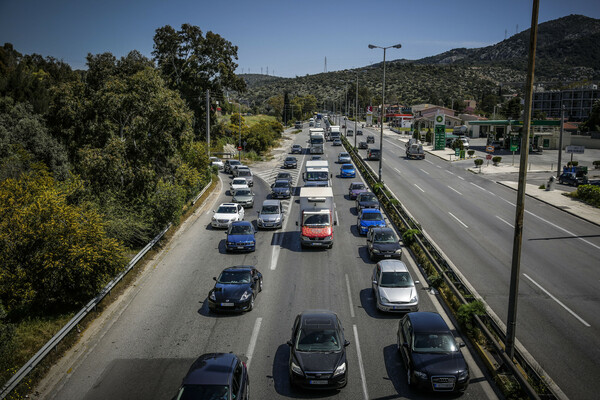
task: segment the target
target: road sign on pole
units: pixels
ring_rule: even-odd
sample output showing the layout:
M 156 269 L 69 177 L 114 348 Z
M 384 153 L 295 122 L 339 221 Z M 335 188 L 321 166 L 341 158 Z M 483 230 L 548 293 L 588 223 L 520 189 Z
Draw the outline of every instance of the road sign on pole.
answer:
M 571 146 L 566 146 L 565 149 L 566 153 L 571 154 L 584 154 L 585 147 L 584 146 L 580 146 L 570 145 Z
M 239 146 L 237 147 L 238 151 L 241 151 L 243 149 L 241 148 L 243 147 Z
M 445 125 L 445 114 L 439 114 L 435 116 L 434 137 L 434 150 L 444 150 L 446 142 Z

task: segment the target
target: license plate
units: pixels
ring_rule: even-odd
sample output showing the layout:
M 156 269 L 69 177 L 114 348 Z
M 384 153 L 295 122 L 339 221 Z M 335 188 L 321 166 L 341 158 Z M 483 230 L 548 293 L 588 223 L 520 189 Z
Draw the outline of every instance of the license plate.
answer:
M 384 257 L 389 258 L 391 258 L 391 255 L 387 254 L 385 255 L 384 256 Z
M 315 242 L 317 243 L 312 243 L 312 245 L 316 246 L 320 246 L 323 244 L 321 243 Z
M 221 306 L 224 307 L 233 307 L 234 305 L 234 303 L 221 303 Z
M 320 385 L 325 385 L 329 382 L 326 380 L 309 380 L 309 384 Z
M 237 246 L 237 249 L 244 249 L 244 246 Z
M 434 383 L 434 388 L 439 389 L 446 389 L 453 388 L 454 384 L 452 383 Z
M 274 225 L 269 223 L 267 223 L 269 224 L 265 223 L 264 226 L 266 227 L 270 227 Z

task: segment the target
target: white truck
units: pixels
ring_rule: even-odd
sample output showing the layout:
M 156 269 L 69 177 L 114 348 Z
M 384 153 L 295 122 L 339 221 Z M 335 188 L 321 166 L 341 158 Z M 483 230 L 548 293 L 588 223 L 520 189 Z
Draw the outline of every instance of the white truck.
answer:
M 417 139 L 410 139 L 406 144 L 406 157 L 410 159 L 424 159 L 425 157 L 425 153 L 421 142 L 416 140 Z
M 303 173 L 303 179 L 306 186 L 309 181 L 311 186 L 331 186 L 330 178 L 332 178 L 332 175 L 329 170 L 329 165 L 327 160 L 310 160 L 305 163 L 305 170 Z
M 336 139 L 340 139 L 340 134 L 341 136 L 340 130 L 340 126 L 338 125 L 333 125 L 331 126 L 330 127 L 330 140 L 332 141 Z
M 324 154 L 324 144 L 325 140 L 323 128 L 310 128 L 309 131 L 309 150 L 310 154 Z
M 333 191 L 331 187 L 302 187 L 300 190 L 299 202 L 300 208 L 299 221 L 295 221 L 301 228 L 301 247 L 322 247 L 331 248 L 333 245 L 333 225 L 338 224 L 335 220 L 335 207 L 333 195 Z

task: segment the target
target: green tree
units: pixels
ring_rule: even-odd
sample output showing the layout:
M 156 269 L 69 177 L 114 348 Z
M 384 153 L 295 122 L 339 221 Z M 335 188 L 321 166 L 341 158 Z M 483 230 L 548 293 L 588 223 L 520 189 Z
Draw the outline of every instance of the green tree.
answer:
M 596 132 L 600 131 L 600 100 L 596 100 L 593 105 L 591 112 L 588 119 L 581 124 L 581 131 L 592 131 Z
M 503 113 L 508 119 L 518 120 L 522 118 L 521 115 L 523 108 L 520 97 L 514 97 L 507 102 L 503 106 Z

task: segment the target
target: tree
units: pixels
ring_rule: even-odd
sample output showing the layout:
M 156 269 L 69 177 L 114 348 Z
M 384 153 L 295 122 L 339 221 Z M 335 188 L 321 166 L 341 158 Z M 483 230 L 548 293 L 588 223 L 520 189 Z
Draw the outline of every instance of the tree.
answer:
M 210 31 L 204 36 L 199 27 L 183 23 L 180 30 L 176 31 L 168 25 L 157 29 L 154 38 L 154 49 L 152 53 L 157 64 L 169 87 L 178 91 L 193 112 L 195 117 L 194 132 L 198 138 L 205 125 L 205 93 L 208 88 L 214 98 L 224 98 L 224 89 L 242 92 L 246 87 L 244 80 L 233 73 L 238 65 L 233 61 L 237 59 L 237 52 L 238 48 L 217 34 Z
M 588 119 L 581 124 L 582 131 L 592 131 L 596 132 L 600 131 L 600 100 L 596 100 L 593 105 L 591 112 Z
M 507 103 L 503 105 L 503 113 L 506 117 L 510 119 L 517 120 L 521 119 L 521 115 L 523 108 L 521 104 L 521 97 L 515 97 L 510 99 Z

